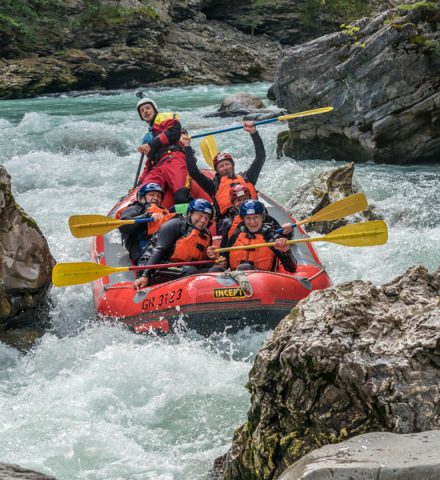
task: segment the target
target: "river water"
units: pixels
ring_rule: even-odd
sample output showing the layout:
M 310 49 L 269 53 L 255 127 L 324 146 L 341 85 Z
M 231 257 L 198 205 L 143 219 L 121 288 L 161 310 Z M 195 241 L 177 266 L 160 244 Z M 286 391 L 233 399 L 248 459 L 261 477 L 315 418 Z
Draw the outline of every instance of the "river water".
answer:
M 96 324 L 90 285 L 52 290 L 52 328 L 26 356 L 0 343 L 0 462 L 16 463 L 54 476 L 58 479 L 117 480 L 187 480 L 204 479 L 215 458 L 227 451 L 235 428 L 245 421 L 250 399 L 245 386 L 254 355 L 270 332 L 257 333 L 247 329 L 235 335 L 224 334 L 205 339 L 191 333 L 162 339 L 134 335 L 117 326 Z M 0 102 L 0 163 L 5 165 L 12 177 L 15 199 L 39 224 L 57 261 L 88 261 L 89 241 L 74 239 L 69 233 L 67 223 L 69 215 L 91 213 L 105 214 L 133 183 L 139 157 L 135 150 L 145 130 L 134 108 L 137 100 L 133 91 L 86 94 Z M 357 278 L 381 284 L 403 273 L 410 265 L 421 263 L 431 270 L 438 268 L 440 256 L 440 165 L 426 165 L 407 167 L 366 164 L 356 166 L 356 181 L 389 224 L 390 240 L 386 246 L 354 249 L 328 244 L 318 244 L 318 252 L 335 284 Z M 226 87 L 204 86 L 189 88 L 144 90 L 146 95 L 154 97 L 162 111 L 179 111 L 184 125 L 193 133 L 239 123 L 233 119 L 204 118 L 205 114 L 214 112 L 225 95 L 240 91 L 253 92 L 264 98 L 268 84 Z M 293 191 L 321 171 L 341 163 L 275 158 L 276 134 L 285 128 L 277 123 L 259 128 L 269 156 L 257 187 L 283 203 Z M 252 142 L 244 131 L 217 136 L 220 149 L 228 150 L 236 157 L 239 169 L 246 166 L 253 154 Z

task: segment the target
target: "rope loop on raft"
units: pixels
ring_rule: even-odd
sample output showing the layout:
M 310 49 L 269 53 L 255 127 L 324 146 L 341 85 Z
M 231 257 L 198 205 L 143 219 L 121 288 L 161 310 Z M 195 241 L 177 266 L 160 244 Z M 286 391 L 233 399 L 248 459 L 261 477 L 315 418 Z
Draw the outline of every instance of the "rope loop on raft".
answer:
M 253 288 L 248 279 L 244 271 L 227 271 L 222 274 L 222 278 L 231 278 L 238 284 L 238 288 L 242 290 L 247 298 L 252 297 L 253 295 Z

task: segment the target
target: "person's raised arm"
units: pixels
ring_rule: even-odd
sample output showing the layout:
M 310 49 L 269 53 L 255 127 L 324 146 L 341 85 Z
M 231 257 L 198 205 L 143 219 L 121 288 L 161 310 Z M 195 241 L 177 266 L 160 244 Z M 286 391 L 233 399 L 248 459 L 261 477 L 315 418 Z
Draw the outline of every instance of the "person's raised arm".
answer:
M 266 154 L 263 142 L 255 126 L 254 122 L 246 121 L 244 124 L 243 129 L 249 133 L 251 137 L 254 144 L 255 150 L 255 158 L 251 165 L 245 173 L 245 176 L 254 186 L 258 180 L 261 170 L 265 162 L 266 158 Z
M 198 168 L 196 163 L 196 159 L 194 155 L 194 151 L 191 146 L 191 140 L 189 135 L 182 135 L 180 142 L 184 147 L 185 154 L 188 173 L 193 180 L 197 182 L 202 189 L 213 199 L 215 195 L 215 185 L 213 181 L 201 172 Z

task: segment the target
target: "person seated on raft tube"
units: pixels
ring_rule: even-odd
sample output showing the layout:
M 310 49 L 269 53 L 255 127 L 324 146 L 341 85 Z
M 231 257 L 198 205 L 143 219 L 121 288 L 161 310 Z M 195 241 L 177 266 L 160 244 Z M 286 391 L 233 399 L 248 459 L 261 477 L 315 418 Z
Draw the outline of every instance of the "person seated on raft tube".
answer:
M 207 177 L 200 172 L 196 165 L 196 161 L 191 146 L 185 146 L 186 160 L 189 174 L 213 200 L 216 209 L 217 227 L 217 231 L 221 231 L 221 224 L 224 217 L 228 215 L 228 209 L 232 207 L 229 194 L 231 186 L 239 184 L 245 185 L 249 190 L 252 199 L 257 199 L 257 194 L 255 186 L 266 158 L 266 155 L 263 142 L 255 126 L 254 122 L 245 120 L 243 129 L 250 134 L 255 148 L 256 156 L 249 168 L 243 173 L 236 174 L 234 170 L 234 161 L 232 155 L 226 152 L 221 152 L 216 155 L 213 160 L 214 168 L 216 173 L 212 180 Z
M 204 199 L 195 199 L 190 202 L 186 216 L 177 216 L 161 226 L 158 232 L 151 240 L 150 244 L 144 252 L 138 264 L 143 265 L 151 265 L 169 262 L 187 262 L 210 259 L 215 261 L 218 257 L 212 245 L 212 238 L 208 229 L 214 215 L 214 207 L 210 202 Z M 145 270 L 133 284 L 134 288 L 142 289 L 149 284 L 175 279 L 175 273 L 168 271 L 163 272 L 152 270 Z M 189 265 L 179 269 L 179 277 L 190 275 L 195 273 L 207 271 L 213 268 L 216 272 L 219 266 L 203 268 L 198 268 Z M 219 263 L 222 268 L 226 266 L 226 259 L 222 256 Z
M 146 218 L 153 218 L 155 222 L 145 223 L 138 223 L 126 225 L 119 227 L 123 242 L 129 253 L 130 258 L 136 265 L 143 251 L 147 246 L 151 237 L 157 232 L 162 224 L 175 216 L 175 214 L 169 212 L 166 208 L 161 206 L 164 194 L 163 190 L 160 185 L 153 183 L 149 183 L 142 186 L 137 192 L 136 197 L 136 201 L 123 209 L 117 217 L 121 220 L 132 220 Z
M 221 231 L 217 232 L 221 237 L 222 235 L 221 248 L 225 247 L 227 242 L 235 231 L 237 227 L 242 221 L 239 210 L 242 203 L 247 200 L 251 200 L 250 190 L 244 185 L 239 184 L 231 187 L 230 190 L 230 199 L 232 206 L 228 211 L 228 216 L 224 217 L 221 227 Z M 275 229 L 280 229 L 280 224 L 275 219 L 268 214 L 265 207 L 265 218 L 264 216 L 265 223 L 271 223 Z
M 293 273 L 296 269 L 296 263 L 286 243 L 290 237 L 293 230 L 291 224 L 287 223 L 282 225 L 283 230 L 281 234 L 276 234 L 273 223 L 265 223 L 265 207 L 259 200 L 247 200 L 240 205 L 240 215 L 242 222 L 237 227 L 233 234 L 226 243 L 226 247 L 230 247 L 275 242 L 274 247 L 262 247 L 251 250 L 238 250 L 227 252 L 226 254 L 228 265 L 231 270 L 257 270 L 274 271 L 276 266 L 276 260 L 279 259 L 286 270 Z
M 137 150 L 148 158 L 138 184 L 153 183 L 158 183 L 165 191 L 172 190 L 176 204 L 189 202 L 189 191 L 186 186 L 188 172 L 183 147 L 179 143 L 182 128 L 177 113 L 167 112 L 159 113 L 156 103 L 151 99 L 142 97 L 137 104 L 137 110 L 141 119 L 147 123 L 148 130 L 143 139 L 143 143 Z

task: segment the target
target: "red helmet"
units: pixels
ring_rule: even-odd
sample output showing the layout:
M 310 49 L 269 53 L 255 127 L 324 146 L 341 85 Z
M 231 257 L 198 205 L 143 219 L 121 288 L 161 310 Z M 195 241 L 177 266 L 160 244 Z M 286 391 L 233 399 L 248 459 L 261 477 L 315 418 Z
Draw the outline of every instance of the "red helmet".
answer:
M 249 199 L 251 195 L 249 190 L 246 186 L 242 184 L 238 184 L 231 187 L 229 193 L 231 202 L 235 201 L 233 200 L 239 199 L 246 196 L 247 196 Z
M 232 162 L 230 163 L 234 164 L 234 161 L 231 155 L 232 154 L 230 154 L 226 152 L 220 152 L 214 157 L 213 161 L 214 169 L 216 169 L 217 164 L 222 161 L 226 160 Z

